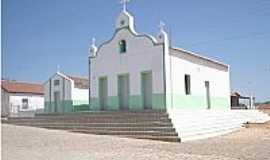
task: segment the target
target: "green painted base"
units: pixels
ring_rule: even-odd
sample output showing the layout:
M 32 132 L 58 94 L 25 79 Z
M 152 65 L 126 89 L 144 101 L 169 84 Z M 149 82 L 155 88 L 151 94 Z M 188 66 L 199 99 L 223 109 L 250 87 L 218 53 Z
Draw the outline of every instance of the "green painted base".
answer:
M 44 111 L 47 113 L 55 113 L 53 112 L 62 113 L 66 113 L 73 112 L 84 111 L 89 110 L 89 107 L 88 102 L 78 101 L 80 102 L 76 101 L 67 100 L 65 101 L 61 101 L 56 104 L 56 102 L 45 102 L 45 106 Z
M 144 110 L 143 103 L 143 97 L 140 95 L 130 95 L 129 98 L 129 110 L 133 111 L 137 111 Z M 152 109 L 155 110 L 164 110 L 166 109 L 164 99 L 164 94 L 153 94 L 152 97 Z M 107 100 L 107 106 L 105 110 L 114 111 L 120 110 L 119 104 L 119 100 L 118 96 L 109 96 Z M 100 108 L 99 98 L 91 98 L 90 103 L 90 109 L 96 111 L 102 110 Z
M 165 101 L 164 94 L 152 94 L 152 109 L 160 111 L 161 110 L 166 110 L 166 108 L 170 108 L 179 109 L 207 109 L 206 97 L 202 96 L 184 95 L 178 95 L 174 94 L 173 97 L 167 93 L 166 98 L 166 107 L 165 106 Z M 100 111 L 101 109 L 99 103 L 99 98 L 91 98 L 90 105 L 90 109 L 87 102 L 83 101 L 62 101 L 57 105 L 53 102 L 49 103 L 50 102 L 45 102 L 45 112 L 57 112 L 61 113 L 72 112 L 85 111 L 89 110 L 94 111 Z M 210 109 L 230 109 L 230 98 L 215 97 L 211 97 L 210 101 L 211 105 Z M 131 95 L 129 98 L 129 110 L 134 111 L 139 111 L 144 110 L 143 103 L 143 97 L 140 95 Z M 107 98 L 107 106 L 105 110 L 112 111 L 116 111 L 120 110 L 119 105 L 119 100 L 117 96 L 112 96 Z M 57 109 L 55 106 L 58 106 Z
M 167 100 L 172 104 L 170 106 L 170 107 L 173 106 L 173 108 L 178 109 L 207 109 L 207 101 L 206 97 L 202 96 L 184 95 L 173 95 L 172 101 Z M 210 100 L 210 109 L 226 109 L 230 108 L 230 99 L 225 97 L 211 97 Z M 172 97 L 168 95 L 167 98 Z M 170 102 L 174 102 L 172 103 Z

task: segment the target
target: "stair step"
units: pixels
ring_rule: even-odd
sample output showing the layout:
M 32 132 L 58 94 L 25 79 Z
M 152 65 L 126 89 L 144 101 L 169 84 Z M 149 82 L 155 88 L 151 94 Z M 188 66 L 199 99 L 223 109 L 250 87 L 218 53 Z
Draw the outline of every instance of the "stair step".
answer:
M 33 118 L 37 118 L 35 119 L 40 118 L 42 119 L 43 118 L 53 119 L 66 118 L 166 118 L 169 116 L 167 115 L 140 115 L 130 114 L 126 114 L 122 115 L 121 114 L 117 115 L 67 115 L 51 116 L 37 116 Z M 26 117 L 26 119 L 28 118 L 32 118 L 30 117 Z M 16 118 L 15 116 L 14 119 Z M 17 118 L 19 118 L 18 116 Z
M 168 115 L 168 113 L 164 111 L 149 111 L 143 110 L 145 111 L 93 111 L 79 112 L 63 113 L 39 113 L 35 115 L 38 116 L 52 116 L 67 115 L 120 115 L 118 114 L 123 115 Z
M 56 113 L 44 114 L 38 114 L 34 117 L 28 118 L 9 118 L 7 123 L 18 125 L 37 127 L 49 129 L 68 130 L 66 131 L 89 134 L 106 135 L 114 135 L 124 137 L 143 139 L 147 139 L 164 141 L 175 142 L 180 142 L 180 141 L 167 112 L 156 112 L 152 111 L 142 112 L 105 112 L 90 112 L 72 113 L 62 114 Z
M 176 136 L 153 136 L 137 135 L 130 135 L 128 136 L 118 136 L 120 137 L 131 138 L 138 139 L 142 139 L 155 140 L 167 142 L 181 142 L 181 139 Z
M 181 140 L 184 141 L 196 140 L 201 139 L 208 138 L 221 135 L 227 134 L 237 130 L 238 129 L 240 128 L 238 127 L 234 128 L 232 128 L 220 130 L 211 132 L 212 131 L 202 133 L 200 134 L 185 135 L 181 136 Z
M 68 130 L 72 129 L 73 130 L 85 130 L 92 131 L 99 130 L 116 131 L 152 131 L 169 132 L 175 132 L 175 129 L 171 127 L 97 127 L 79 126 L 34 126 L 37 127 L 51 129 Z
M 88 130 L 79 129 L 75 129 L 73 130 L 68 130 L 71 132 L 75 132 L 89 134 L 106 135 L 143 135 L 147 136 L 145 135 L 156 136 L 178 136 L 178 134 L 174 132 L 167 132 L 151 131 L 119 131 L 103 130 L 92 130 L 94 131 Z
M 171 121 L 170 119 L 158 120 L 148 120 L 134 119 L 136 120 L 126 119 L 106 120 L 101 120 L 103 119 L 97 120 L 79 120 L 75 119 L 71 120 L 38 120 L 16 121 L 11 120 L 6 123 L 14 123 L 12 124 L 21 123 L 43 123 L 47 122 L 52 123 L 113 123 L 111 122 L 116 123 L 151 123 L 149 122 L 156 123 L 160 122 L 165 123 L 171 123 Z
M 80 126 L 97 127 L 173 127 L 172 123 L 157 122 L 153 122 L 135 123 L 137 122 L 131 123 L 55 123 L 41 122 L 23 123 L 17 122 L 19 123 L 11 123 L 14 124 L 18 125 L 35 126 Z

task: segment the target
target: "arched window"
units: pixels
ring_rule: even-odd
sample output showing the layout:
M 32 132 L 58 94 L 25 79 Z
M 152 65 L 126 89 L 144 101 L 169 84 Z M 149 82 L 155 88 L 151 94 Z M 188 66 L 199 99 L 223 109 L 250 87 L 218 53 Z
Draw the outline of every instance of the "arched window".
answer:
M 125 40 L 121 40 L 119 43 L 119 49 L 120 53 L 125 53 L 126 51 L 126 41 Z

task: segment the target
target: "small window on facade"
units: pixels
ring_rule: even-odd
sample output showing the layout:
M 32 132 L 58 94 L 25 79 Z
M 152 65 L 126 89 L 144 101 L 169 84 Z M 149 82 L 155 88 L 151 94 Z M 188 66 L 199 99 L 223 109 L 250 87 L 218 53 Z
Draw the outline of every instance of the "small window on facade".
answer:
M 58 80 L 54 80 L 54 86 L 58 86 L 60 83 L 60 81 Z
M 185 78 L 185 93 L 186 95 L 190 95 L 191 93 L 191 88 L 190 79 L 190 75 L 187 75 L 186 73 Z
M 125 24 L 125 21 L 123 20 L 120 22 L 122 26 Z
M 28 99 L 24 98 L 23 100 L 22 98 L 22 109 L 28 109 L 29 105 L 28 107 Z
M 120 53 L 125 53 L 126 51 L 126 41 L 125 40 L 121 40 L 119 43 L 119 49 Z

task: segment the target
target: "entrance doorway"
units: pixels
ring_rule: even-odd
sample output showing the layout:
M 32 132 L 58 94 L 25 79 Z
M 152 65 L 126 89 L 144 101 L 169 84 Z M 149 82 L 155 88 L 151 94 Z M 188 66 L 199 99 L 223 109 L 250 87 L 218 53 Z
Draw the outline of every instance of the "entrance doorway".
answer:
M 152 109 L 152 72 L 145 72 L 141 73 L 141 86 L 143 101 L 143 105 L 144 109 Z
M 206 95 L 206 99 L 207 109 L 210 109 L 211 108 L 211 104 L 210 91 L 210 85 L 209 81 L 205 81 Z
M 54 112 L 58 112 L 59 111 L 60 103 L 60 92 L 59 91 L 55 91 L 54 94 Z
M 102 77 L 100 78 L 99 79 L 99 98 L 100 110 L 105 110 L 107 109 L 107 105 L 108 91 L 107 77 Z
M 128 110 L 129 108 L 129 75 L 127 74 L 123 74 L 125 75 L 119 75 L 118 78 L 118 92 L 119 102 L 119 106 L 121 110 Z

